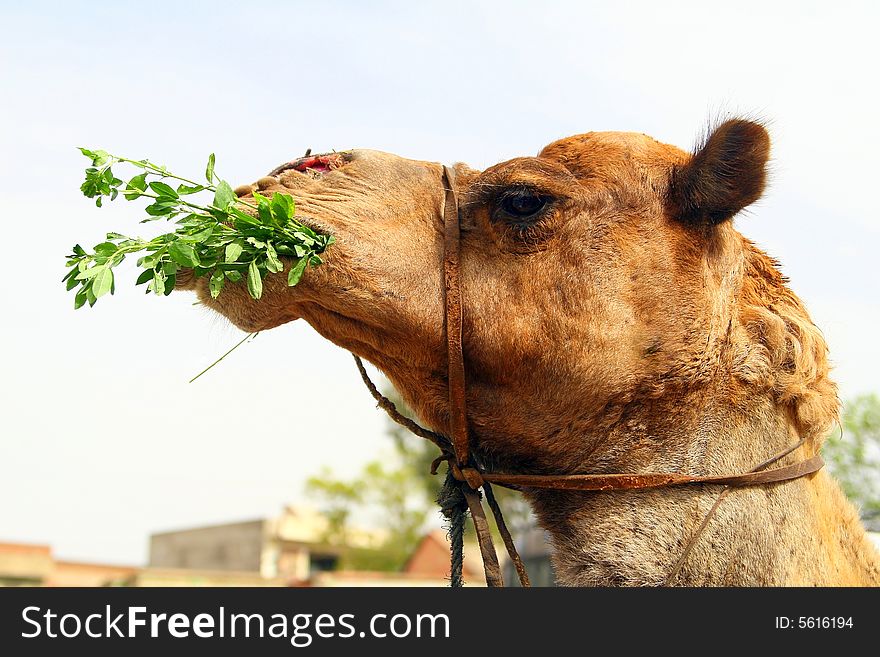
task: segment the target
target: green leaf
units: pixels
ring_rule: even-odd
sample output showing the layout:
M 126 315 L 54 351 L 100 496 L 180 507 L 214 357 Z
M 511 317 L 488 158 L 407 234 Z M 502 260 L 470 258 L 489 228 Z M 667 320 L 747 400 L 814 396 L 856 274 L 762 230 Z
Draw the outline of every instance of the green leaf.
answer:
M 133 177 L 126 185 L 126 189 L 123 193 L 123 196 L 129 201 L 134 200 L 142 196 L 142 192 L 146 191 L 147 186 L 146 181 L 147 172 Z
M 110 154 L 102 150 L 93 151 L 85 148 L 80 147 L 79 150 L 87 157 L 92 160 L 92 164 L 96 167 L 104 164 L 111 158 Z
M 261 223 L 267 226 L 273 226 L 278 227 L 281 225 L 273 215 L 270 202 L 267 198 L 255 192 L 253 195 L 258 202 L 258 216 Z
M 176 275 L 172 274 L 167 277 L 165 281 L 164 292 L 164 296 L 168 296 L 173 292 L 176 282 Z
M 266 256 L 267 260 L 266 264 L 269 272 L 276 273 L 283 271 L 283 265 L 278 258 L 275 250 L 271 243 L 266 243 Z
M 295 232 L 294 235 L 295 238 L 300 240 L 305 246 L 310 247 L 314 245 L 316 240 L 309 235 L 303 232 Z
M 262 295 L 262 281 L 260 272 L 256 260 L 252 260 L 248 268 L 247 288 L 250 295 L 253 299 L 258 300 Z
M 213 234 L 214 228 L 213 226 L 209 226 L 195 233 L 181 236 L 181 239 L 191 243 L 201 243 L 207 240 Z
M 170 215 L 176 209 L 176 204 L 172 202 L 167 202 L 157 198 L 156 202 L 146 207 L 145 210 L 150 216 L 159 217 Z
M 95 153 L 95 158 L 93 161 L 93 166 L 101 166 L 110 160 L 111 158 L 110 154 L 103 150 L 96 150 Z
M 133 177 L 129 180 L 128 184 L 128 188 L 142 192 L 146 191 L 147 187 L 146 179 L 148 174 L 146 171 Z
M 78 280 L 87 280 L 93 278 L 98 275 L 101 271 L 107 268 L 103 266 L 92 266 L 91 268 L 85 269 L 81 271 L 75 278 Z
M 168 251 L 170 256 L 173 260 L 181 265 L 188 267 L 197 267 L 200 263 L 198 256 L 192 246 L 184 242 L 177 241 L 170 244 Z
M 145 268 L 150 269 L 155 268 L 158 263 L 160 259 L 162 254 L 161 252 L 157 252 L 144 257 L 139 260 L 137 264 Z
M 295 286 L 300 280 L 306 267 L 308 260 L 304 257 L 299 259 L 296 263 L 290 270 L 288 276 L 288 286 Z
M 118 187 L 123 184 L 124 181 L 120 179 L 113 176 L 111 170 L 108 168 L 105 172 L 105 180 L 113 187 Z
M 212 274 L 209 281 L 209 288 L 212 299 L 216 299 L 219 295 L 225 283 L 225 276 L 223 270 L 217 267 Z
M 320 265 L 323 264 L 323 260 L 317 255 L 313 255 L 309 258 L 309 262 L 311 266 L 315 267 Z
M 230 242 L 225 248 L 225 262 L 228 264 L 234 263 L 237 261 L 243 250 L 243 248 L 241 244 L 237 242 Z
M 99 298 L 110 291 L 113 284 L 113 274 L 111 268 L 102 268 L 100 272 L 93 277 L 91 288 L 95 298 L 95 299 Z
M 225 275 L 227 279 L 233 282 L 238 282 L 241 280 L 242 276 L 240 272 L 235 270 L 230 270 L 225 272 Z
M 78 309 L 86 303 L 87 299 L 86 288 L 82 288 L 75 294 L 74 304 L 74 308 Z
M 318 236 L 312 229 L 305 225 L 299 224 L 297 228 L 298 232 L 294 234 L 302 239 L 304 239 L 302 235 L 312 239 L 317 239 Z
M 202 185 L 192 186 L 182 184 L 177 187 L 177 193 L 180 195 L 188 195 L 197 193 L 205 190 L 207 187 Z
M 81 283 L 74 276 L 70 276 L 66 281 L 66 290 L 69 291 Z M 72 270 L 71 273 L 75 273 L 75 270 Z
M 85 196 L 89 198 L 92 198 L 99 194 L 99 184 L 101 181 L 100 173 L 97 169 L 92 167 L 85 170 L 85 180 L 81 186 L 80 189 Z
M 149 282 L 153 277 L 153 269 L 146 269 L 139 275 L 136 281 L 135 285 L 139 285 Z
M 107 257 L 112 256 L 118 250 L 118 246 L 110 242 L 104 242 L 95 246 L 94 249 L 95 253 L 100 256 Z
M 165 277 L 164 273 L 160 270 L 153 270 L 153 279 L 150 288 L 154 293 L 160 296 L 164 295 L 165 287 Z
M 234 225 L 236 229 L 241 230 L 261 226 L 258 220 L 234 206 L 230 206 L 228 210 L 235 218 Z
M 273 196 L 270 205 L 272 213 L 279 225 L 283 225 L 287 224 L 294 214 L 294 203 L 292 198 L 288 195 L 276 192 Z
M 209 156 L 206 168 L 206 178 L 209 184 L 213 183 L 215 175 L 214 173 L 215 163 L 215 154 L 211 153 Z
M 160 196 L 168 197 L 172 199 L 178 199 L 179 197 L 178 193 L 170 186 L 165 183 L 158 181 L 149 182 L 149 187 Z
M 212 270 L 222 261 L 222 253 L 218 253 L 219 247 L 206 247 L 202 244 L 202 248 L 195 250 L 200 260 L 200 268 L 203 268 L 207 270 Z
M 213 203 L 213 206 L 221 210 L 226 210 L 235 201 L 236 197 L 234 192 L 230 185 L 225 181 L 221 181 L 217 187 Z

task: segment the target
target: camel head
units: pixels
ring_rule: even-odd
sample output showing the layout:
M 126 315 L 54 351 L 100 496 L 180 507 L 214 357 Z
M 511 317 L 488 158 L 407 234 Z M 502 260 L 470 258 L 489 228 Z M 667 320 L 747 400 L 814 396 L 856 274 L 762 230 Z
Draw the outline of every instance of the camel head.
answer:
M 717 127 L 692 154 L 637 133 L 589 133 L 555 141 L 534 157 L 514 158 L 481 171 L 455 164 L 460 209 L 464 347 L 470 427 L 484 459 L 513 471 L 560 473 L 585 469 L 603 453 L 606 433 L 621 422 L 635 422 L 626 409 L 671 396 L 681 402 L 723 396 L 726 404 L 744 404 L 756 395 L 771 397 L 801 433 L 816 437 L 824 432 L 837 407 L 833 384 L 828 381 L 824 342 L 773 263 L 732 227 L 732 217 L 761 197 L 770 142 L 762 125 L 733 119 Z M 385 373 L 426 424 L 446 432 L 448 413 L 443 293 L 443 166 L 364 149 L 308 159 L 239 190 L 240 195 L 278 191 L 291 194 L 305 223 L 336 236 L 322 266 L 308 269 L 299 285 L 288 289 L 284 276 L 267 276 L 262 300 L 252 301 L 242 285 L 230 285 L 213 301 L 202 278 L 192 283 L 203 303 L 246 331 L 264 330 L 301 317 L 332 342 L 369 360 Z

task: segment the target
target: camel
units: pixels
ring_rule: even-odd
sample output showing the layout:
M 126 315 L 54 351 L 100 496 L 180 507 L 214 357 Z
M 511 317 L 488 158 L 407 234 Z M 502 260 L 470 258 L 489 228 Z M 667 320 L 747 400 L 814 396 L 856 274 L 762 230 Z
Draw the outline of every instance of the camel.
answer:
M 459 163 L 454 165 L 462 228 L 461 260 L 468 422 L 475 450 L 492 471 L 538 474 L 674 472 L 701 475 L 743 473 L 803 438 L 803 445 L 779 464 L 814 456 L 837 417 L 839 402 L 829 371 L 826 342 L 774 261 L 734 228 L 732 218 L 763 195 L 770 144 L 768 133 L 758 122 L 734 118 L 716 126 L 692 154 L 639 133 L 593 132 L 553 141 L 535 157 L 517 157 L 480 171 Z M 288 289 L 284 276 L 268 276 L 261 301 L 252 301 L 243 285 L 231 285 L 212 300 L 205 279 L 180 279 L 179 287 L 196 291 L 202 303 L 245 331 L 265 330 L 301 317 L 330 341 L 380 368 L 426 426 L 445 434 L 449 417 L 443 295 L 443 166 L 367 149 L 300 159 L 236 191 L 241 196 L 278 191 L 292 195 L 306 224 L 337 237 L 322 266 L 309 269 L 299 285 Z M 878 585 L 880 561 L 853 508 L 830 475 L 824 470 L 798 480 L 730 491 L 670 584 L 687 586 Z M 717 485 L 609 492 L 523 491 L 551 540 L 558 583 L 577 586 L 661 586 L 722 489 Z

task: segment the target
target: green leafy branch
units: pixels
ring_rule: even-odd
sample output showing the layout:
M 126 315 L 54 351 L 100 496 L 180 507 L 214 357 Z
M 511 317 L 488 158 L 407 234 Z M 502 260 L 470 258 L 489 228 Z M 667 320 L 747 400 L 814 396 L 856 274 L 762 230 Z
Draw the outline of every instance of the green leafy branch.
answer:
M 287 280 L 289 287 L 297 284 L 308 266 L 318 266 L 323 262 L 320 256 L 334 241 L 333 236 L 317 233 L 296 219 L 295 203 L 289 195 L 276 193 L 270 198 L 255 192 L 253 198 L 256 204 L 238 198 L 229 184 L 216 176 L 214 153 L 208 158 L 204 184 L 170 173 L 166 167 L 146 160 L 135 160 L 109 154 L 105 151 L 80 148 L 81 152 L 92 161 L 80 190 L 100 208 L 105 198 L 115 200 L 120 194 L 128 201 L 144 198 L 153 200 L 145 209 L 148 216 L 142 223 L 163 219 L 177 223 L 178 229 L 149 240 L 128 237 L 114 232 L 106 233 L 106 239 L 88 252 L 77 243 L 65 263 L 70 270 L 64 278 L 68 291 L 77 288 L 74 305 L 78 309 L 87 303 L 91 306 L 101 297 L 116 290 L 114 270 L 128 255 L 143 252 L 136 264 L 143 269 L 135 284 L 148 284 L 147 292 L 167 296 L 174 288 L 178 272 L 183 268 L 191 269 L 196 277 L 209 276 L 209 290 L 213 299 L 220 294 L 227 280 L 235 283 L 245 279 L 250 296 L 258 300 L 262 294 L 264 276 L 285 271 L 282 258 L 291 259 Z M 130 165 L 141 171 L 126 182 L 115 175 L 111 167 L 118 164 Z M 206 205 L 195 201 L 199 193 L 213 193 L 213 199 Z

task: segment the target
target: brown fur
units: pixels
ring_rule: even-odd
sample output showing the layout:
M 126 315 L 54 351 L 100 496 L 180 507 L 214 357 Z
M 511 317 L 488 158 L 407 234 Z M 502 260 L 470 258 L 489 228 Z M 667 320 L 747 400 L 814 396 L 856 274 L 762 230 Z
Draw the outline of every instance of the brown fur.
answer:
M 480 171 L 456 164 L 463 227 L 462 266 L 469 421 L 481 457 L 488 466 L 512 472 L 543 473 L 670 471 L 710 474 L 746 471 L 803 436 L 808 442 L 789 461 L 815 453 L 837 412 L 836 388 L 829 378 L 825 341 L 771 259 L 742 237 L 727 220 L 762 194 L 769 143 L 765 130 L 754 122 L 734 121 L 722 124 L 693 156 L 638 133 L 591 133 L 556 141 L 533 158 L 517 158 Z M 312 226 L 332 232 L 338 238 L 321 267 L 309 270 L 299 285 L 288 289 L 282 276 L 267 277 L 262 301 L 253 302 L 241 286 L 229 286 L 217 300 L 211 300 L 204 280 L 188 283 L 206 304 L 246 330 L 262 330 L 301 317 L 327 338 L 378 365 L 427 424 L 445 432 L 448 418 L 442 297 L 441 166 L 371 151 L 351 151 L 344 165 L 319 177 L 291 170 L 257 183 L 258 189 L 288 191 Z M 793 482 L 731 492 L 688 559 L 676 583 L 717 585 L 878 584 L 878 561 L 852 508 L 826 473 Z M 612 494 L 527 491 L 540 520 L 553 537 L 558 578 L 564 584 L 660 585 L 720 490 L 712 486 Z M 547 205 L 532 221 L 510 215 L 507 200 L 516 195 L 543 198 Z
M 706 221 L 716 223 L 729 219 L 741 210 L 758 199 L 763 192 L 766 178 L 765 164 L 769 156 L 770 142 L 766 131 L 761 125 L 748 121 L 738 119 L 725 122 L 709 134 L 704 144 L 698 149 L 688 163 L 673 169 L 668 196 L 671 213 L 686 221 Z

